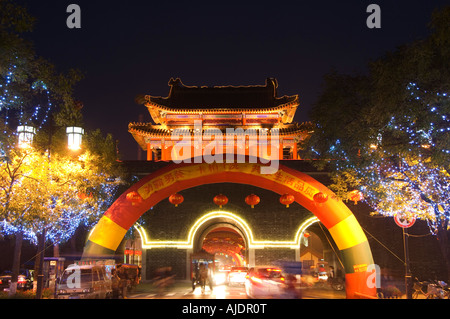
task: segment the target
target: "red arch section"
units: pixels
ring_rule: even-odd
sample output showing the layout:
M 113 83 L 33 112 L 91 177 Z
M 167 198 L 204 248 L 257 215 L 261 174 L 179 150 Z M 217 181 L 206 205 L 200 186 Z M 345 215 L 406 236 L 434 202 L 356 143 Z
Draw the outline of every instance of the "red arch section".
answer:
M 376 296 L 375 286 L 370 282 L 372 274 L 367 271 L 369 265 L 373 264 L 372 254 L 365 235 L 353 214 L 343 202 L 335 198 L 334 194 L 325 186 L 308 175 L 281 165 L 275 174 L 261 174 L 261 169 L 264 165 L 257 163 L 214 163 L 186 164 L 172 164 L 153 173 L 144 178 L 134 185 L 117 199 L 100 220 L 89 237 L 83 256 L 88 257 L 99 253 L 114 252 L 128 229 L 136 222 L 139 217 L 157 203 L 182 190 L 206 184 L 231 182 L 257 186 L 281 194 L 288 193 L 294 195 L 295 201 L 313 213 L 329 231 L 336 243 L 343 257 L 346 274 L 346 286 L 348 299 L 361 295 Z

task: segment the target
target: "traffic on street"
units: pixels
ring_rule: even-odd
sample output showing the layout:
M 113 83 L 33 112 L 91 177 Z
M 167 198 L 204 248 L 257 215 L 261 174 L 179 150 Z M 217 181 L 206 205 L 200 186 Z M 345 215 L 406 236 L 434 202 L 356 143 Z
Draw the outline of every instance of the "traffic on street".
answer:
M 190 282 L 181 281 L 173 284 L 173 285 L 162 292 L 157 292 L 152 285 L 143 283 L 136 287 L 134 291 L 130 292 L 127 298 L 132 299 L 251 299 L 247 295 L 244 286 L 231 286 L 223 284 L 213 287 L 213 289 L 206 287 L 204 292 L 199 288 L 192 290 Z M 307 299 L 346 299 L 345 291 L 337 291 L 325 288 L 298 288 L 299 295 L 296 298 Z M 270 296 L 263 299 L 271 298 Z

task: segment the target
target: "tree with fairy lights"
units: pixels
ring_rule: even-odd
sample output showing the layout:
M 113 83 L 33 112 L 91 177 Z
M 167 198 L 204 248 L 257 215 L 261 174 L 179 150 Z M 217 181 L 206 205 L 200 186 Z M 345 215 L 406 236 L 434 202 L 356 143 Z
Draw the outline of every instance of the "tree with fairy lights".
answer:
M 447 264 L 448 279 L 450 276 L 450 247 L 449 243 L 450 195 L 450 6 L 434 13 L 431 22 L 431 32 L 428 37 L 403 46 L 370 63 L 368 74 L 344 75 L 333 72 L 327 75 L 323 92 L 310 114 L 315 125 L 314 132 L 305 145 L 311 158 L 333 159 L 325 162 L 331 169 L 334 183 L 332 187 L 340 198 L 347 200 L 354 198 L 356 192 L 378 214 L 389 216 L 399 214 L 424 220 L 428 223 L 430 232 L 437 237 L 442 254 Z
M 0 108 L 2 134 L 0 138 L 0 229 L 3 233 L 16 236 L 16 246 L 13 265 L 12 292 L 14 290 L 20 263 L 20 253 L 22 237 L 38 244 L 38 253 L 35 265 L 39 267 L 46 241 L 55 244 L 63 242 L 72 236 L 75 230 L 81 225 L 93 225 L 110 204 L 120 181 L 121 172 L 117 162 L 115 144 L 110 134 L 104 137 L 99 130 L 85 134 L 80 150 L 68 151 L 66 144 L 66 127 L 82 124 L 81 104 L 73 99 L 73 86 L 80 78 L 79 72 L 71 70 L 66 74 L 57 73 L 52 64 L 36 55 L 32 49 L 32 45 L 21 38 L 22 32 L 31 30 L 33 18 L 29 16 L 25 9 L 8 0 L 2 0 L 0 5 Z M 19 128 L 31 127 L 18 133 Z

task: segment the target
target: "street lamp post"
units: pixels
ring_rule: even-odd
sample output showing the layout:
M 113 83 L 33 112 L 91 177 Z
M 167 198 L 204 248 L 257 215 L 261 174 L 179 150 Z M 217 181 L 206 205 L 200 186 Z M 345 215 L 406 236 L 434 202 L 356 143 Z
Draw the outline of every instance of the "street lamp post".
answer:
M 407 228 L 402 228 L 403 230 L 404 251 L 405 257 L 405 287 L 406 299 L 412 299 L 412 281 L 410 267 L 409 252 L 408 239 L 408 235 Z
M 38 239 L 38 254 L 37 254 L 39 262 L 37 266 L 37 274 L 36 299 L 41 299 L 44 286 L 44 280 L 43 267 L 44 263 L 45 241 L 46 231 L 45 226 Z M 68 148 L 73 151 L 80 150 L 82 141 L 82 136 L 84 133 L 84 129 L 80 127 L 71 126 L 66 128 L 66 132 L 68 140 Z M 27 148 L 32 146 L 33 138 L 36 133 L 36 129 L 31 126 L 20 126 L 17 128 L 18 136 L 18 146 L 21 148 Z M 50 162 L 50 157 L 52 138 L 52 130 L 49 131 L 48 148 L 48 159 Z
M 405 259 L 404 263 L 405 267 L 405 291 L 407 299 L 412 299 L 412 281 L 410 267 L 409 253 L 408 238 L 408 233 L 407 228 L 411 227 L 415 223 L 416 219 L 415 217 L 411 217 L 405 216 L 401 214 L 394 214 L 394 220 L 397 225 L 402 228 L 403 239 L 404 247 L 404 255 Z

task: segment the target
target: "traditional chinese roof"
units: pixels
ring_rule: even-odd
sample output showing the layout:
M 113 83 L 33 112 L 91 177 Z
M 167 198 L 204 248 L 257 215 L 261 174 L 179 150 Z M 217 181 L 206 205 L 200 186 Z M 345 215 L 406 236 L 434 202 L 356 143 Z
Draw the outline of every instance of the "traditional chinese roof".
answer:
M 267 78 L 265 85 L 243 86 L 215 86 L 211 87 L 201 86 L 187 86 L 183 84 L 179 78 L 174 79 L 172 78 L 169 82 L 170 89 L 168 97 L 159 97 L 148 95 L 140 95 L 136 97 L 137 104 L 144 104 L 148 109 L 155 123 L 163 123 L 165 114 L 172 113 L 200 113 L 204 114 L 237 113 L 280 113 L 284 123 L 291 123 L 299 102 L 298 95 L 286 96 L 278 97 L 277 91 L 278 85 L 277 80 L 273 78 Z
M 192 127 L 187 128 L 183 126 L 179 127 L 160 125 L 155 125 L 148 123 L 129 123 L 128 130 L 143 149 L 146 150 L 146 143 L 149 138 L 170 140 L 174 131 L 175 131 L 177 135 L 189 135 L 194 136 L 195 133 L 200 134 Z M 279 138 L 291 137 L 298 141 L 302 140 L 310 134 L 310 123 L 306 122 L 300 124 L 296 123 L 284 125 L 277 127 Z M 214 134 L 214 130 L 220 130 L 225 138 L 226 134 L 226 128 L 220 128 L 213 126 L 209 127 L 202 127 L 202 136 L 209 134 Z M 262 128 L 256 128 L 249 126 L 237 126 L 243 129 L 246 134 L 252 133 L 256 137 Z M 269 129 L 267 133 L 269 137 L 271 132 Z

